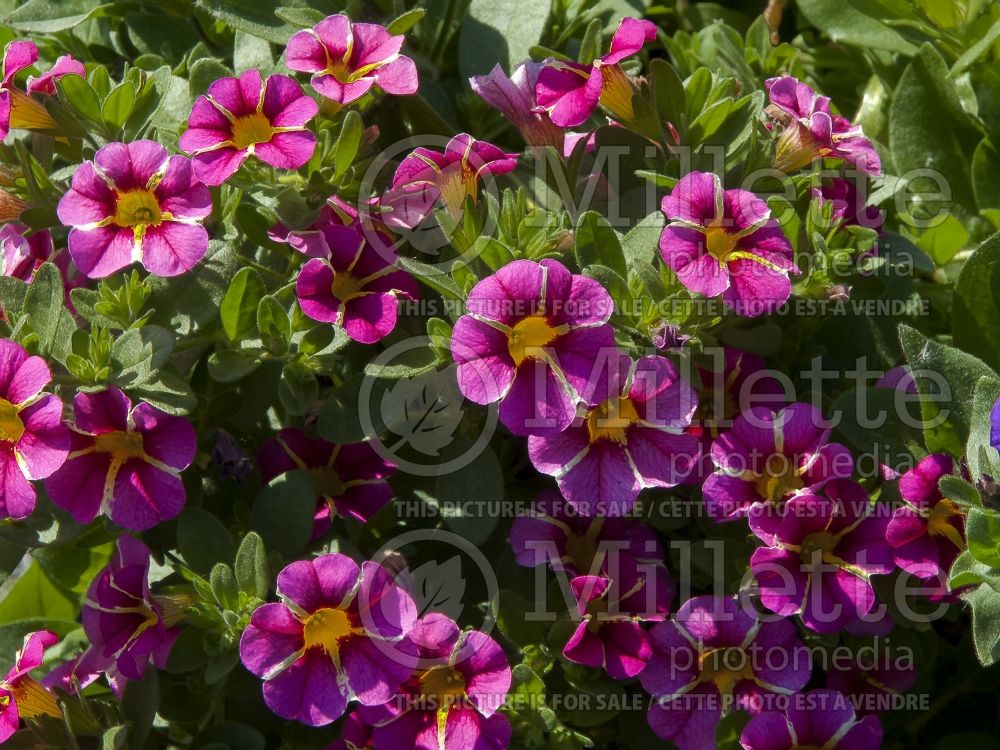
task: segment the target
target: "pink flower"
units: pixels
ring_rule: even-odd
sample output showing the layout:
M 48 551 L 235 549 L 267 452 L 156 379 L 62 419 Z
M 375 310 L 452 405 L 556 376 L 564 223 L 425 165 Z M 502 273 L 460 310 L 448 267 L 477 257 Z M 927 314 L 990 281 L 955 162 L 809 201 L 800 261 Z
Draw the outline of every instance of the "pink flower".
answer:
M 842 659 L 832 659 L 826 677 L 825 687 L 839 692 L 851 698 L 859 715 L 864 716 L 883 713 L 890 710 L 892 698 L 905 693 L 912 688 L 918 676 L 912 653 L 908 647 L 897 647 L 893 649 L 883 645 L 889 643 L 888 639 L 871 639 L 868 646 L 858 650 L 849 664 L 844 664 Z
M 54 248 L 51 233 L 47 230 L 36 231 L 28 235 L 29 228 L 19 223 L 9 223 L 0 227 L 0 275 L 17 278 L 27 282 L 31 280 L 38 267 L 52 256 Z
M 775 155 L 774 168 L 784 171 L 793 171 L 806 166 L 815 158 L 839 158 L 868 174 L 881 175 L 881 161 L 872 143 L 865 135 L 860 126 L 855 126 L 847 119 L 832 112 L 829 98 L 819 95 L 808 85 L 788 75 L 769 79 L 765 83 L 770 99 L 769 113 L 785 128 L 779 136 Z
M 472 90 L 491 106 L 500 112 L 520 133 L 526 144 L 530 146 L 553 146 L 562 154 L 565 135 L 563 128 L 552 122 L 544 111 L 539 114 L 535 94 L 536 82 L 545 65 L 526 60 L 517 66 L 508 79 L 499 63 L 486 76 L 474 76 L 469 79 Z
M 316 144 L 316 136 L 304 127 L 319 111 L 316 102 L 305 94 L 295 79 L 282 75 L 273 75 L 263 81 L 259 70 L 248 70 L 237 78 L 218 79 L 209 86 L 207 94 L 198 98 L 193 107 L 187 129 L 180 139 L 180 148 L 193 155 L 195 171 L 199 179 L 210 185 L 219 185 L 229 179 L 251 155 L 272 166 L 283 169 L 298 169 L 312 157 Z
M 301 268 L 296 283 L 296 294 L 302 311 L 311 319 L 343 327 L 348 336 L 357 341 L 370 344 L 381 340 L 396 327 L 398 298 L 418 299 L 419 294 L 415 281 L 407 272 L 396 267 L 396 253 L 389 240 L 382 235 L 374 235 L 379 246 L 374 246 L 360 229 L 332 224 L 321 230 L 330 253 L 329 258 L 312 258 Z
M 336 226 L 354 227 L 360 224 L 359 210 L 347 202 L 336 196 L 331 196 L 321 208 L 315 221 L 307 229 L 293 230 L 280 223 L 273 226 L 268 232 L 268 238 L 275 242 L 286 243 L 294 249 L 310 258 L 330 258 L 332 254 L 324 231 L 327 227 Z
M 2 79 L 0 79 L 0 140 L 6 139 L 11 128 L 38 130 L 54 129 L 57 125 L 45 107 L 38 101 L 14 86 L 14 78 L 16 74 L 37 62 L 39 55 L 36 45 L 31 41 L 11 41 L 4 48 L 2 64 Z
M 41 392 L 52 381 L 50 369 L 42 358 L 30 355 L 16 342 L 0 338 L 0 518 L 24 519 L 34 511 L 37 493 L 29 481 L 47 477 L 64 464 L 70 445 L 70 435 L 62 420 L 62 403 L 57 396 Z
M 484 633 L 477 631 L 461 632 L 455 623 L 442 614 L 432 613 L 420 620 L 410 632 L 409 638 L 418 648 L 420 664 L 395 697 L 382 706 L 360 709 L 362 719 L 373 727 L 373 748 L 388 750 L 407 748 L 446 748 L 450 750 L 505 750 L 511 741 L 511 728 L 508 718 L 499 711 L 510 686 L 512 675 L 508 659 L 499 644 Z
M 656 39 L 656 27 L 652 22 L 630 18 L 623 18 L 611 41 L 610 52 L 595 60 L 589 66 L 561 60 L 548 60 L 545 67 L 538 76 L 535 92 L 539 107 L 548 114 L 552 122 L 561 127 L 574 127 L 581 124 L 591 116 L 600 102 L 614 115 L 625 123 L 634 120 L 632 102 L 634 87 L 625 74 L 619 63 L 639 52 L 645 44 Z
M 56 94 L 55 82 L 66 75 L 73 74 L 86 78 L 86 66 L 81 62 L 76 60 L 70 55 L 63 55 L 58 58 L 52 68 L 37 78 L 29 75 L 26 88 L 28 94 L 37 93 L 52 95 Z
M 393 491 L 387 480 L 395 471 L 395 466 L 386 462 L 367 442 L 345 445 L 336 445 L 321 439 L 311 439 L 301 430 L 289 428 L 262 444 L 257 454 L 262 480 L 266 483 L 282 473 L 297 470 L 307 470 L 314 480 L 318 497 L 314 528 L 312 537 L 314 541 L 324 536 L 330 528 L 335 517 L 351 517 L 364 524 L 393 498 Z
M 466 199 L 478 200 L 478 182 L 483 175 L 497 176 L 511 172 L 516 168 L 517 154 L 504 152 L 496 146 L 463 133 L 451 138 L 443 153 L 422 147 L 417 148 L 402 161 L 395 172 L 391 189 L 382 197 L 381 215 L 386 225 L 393 229 L 412 229 L 425 219 L 439 201 L 456 221 L 462 217 Z
M 797 695 L 783 712 L 769 711 L 753 717 L 746 725 L 740 737 L 740 742 L 744 750 L 811 750 L 815 748 L 826 750 L 879 750 L 882 746 L 883 730 L 877 718 L 870 716 L 859 719 L 850 700 L 838 692 L 821 689 Z
M 0 683 L 0 743 L 4 742 L 16 732 L 22 719 L 35 719 L 44 715 L 61 721 L 62 713 L 54 695 L 30 675 L 30 672 L 41 665 L 45 650 L 55 645 L 59 639 L 55 632 L 44 630 L 30 633 L 24 638 L 22 649 L 17 653 L 14 665 Z
M 161 276 L 174 276 L 191 269 L 204 257 L 208 244 L 208 233 L 201 223 L 212 211 L 211 196 L 207 187 L 195 179 L 190 160 L 180 155 L 170 156 L 164 147 L 152 141 L 141 140 L 130 143 L 111 143 L 98 150 L 93 162 L 85 162 L 74 172 L 71 188 L 58 203 L 58 217 L 64 225 L 72 227 L 68 240 L 69 251 L 76 266 L 90 278 L 106 277 L 137 261 L 152 273 Z
M 747 191 L 739 189 L 724 190 L 717 174 L 693 172 L 680 179 L 669 196 L 663 198 L 661 208 L 669 223 L 662 232 L 659 244 L 663 259 L 688 290 L 712 297 L 722 294 L 723 302 L 741 315 L 757 315 L 772 310 L 787 300 L 791 292 L 789 273 L 801 273 L 793 261 L 793 249 L 764 201 Z
M 367 23 L 352 23 L 346 14 L 328 16 L 314 28 L 298 32 L 289 39 L 286 51 L 286 63 L 290 69 L 313 74 L 311 82 L 315 90 L 325 97 L 343 105 L 357 100 L 374 87 L 395 95 L 408 95 L 416 93 L 418 86 L 417 70 L 413 60 L 399 53 L 405 39 L 403 35 L 391 35 L 383 26 Z
M 113 386 L 99 393 L 78 393 L 74 400 L 75 424 L 73 428 L 70 454 L 65 464 L 46 480 L 46 488 L 52 501 L 69 512 L 77 523 L 89 523 L 102 511 L 113 521 L 128 530 L 143 531 L 177 516 L 183 508 L 186 496 L 180 473 L 190 465 L 196 453 L 196 436 L 192 423 L 181 417 L 171 416 L 145 403 L 135 406 L 123 392 Z

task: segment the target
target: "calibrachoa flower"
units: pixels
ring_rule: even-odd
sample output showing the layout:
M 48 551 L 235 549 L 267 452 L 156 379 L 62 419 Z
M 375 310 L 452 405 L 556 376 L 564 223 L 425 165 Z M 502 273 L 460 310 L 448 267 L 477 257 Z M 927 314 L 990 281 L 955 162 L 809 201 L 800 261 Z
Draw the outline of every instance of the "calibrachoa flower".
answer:
M 313 74 L 311 83 L 318 93 L 342 105 L 349 104 L 367 93 L 373 86 L 389 94 L 402 95 L 415 94 L 418 88 L 417 70 L 413 60 L 399 53 L 406 37 L 390 34 L 383 26 L 367 23 L 352 23 L 346 14 L 328 16 L 313 28 L 298 32 L 289 39 L 285 55 L 286 63 L 290 69 Z
M 60 199 L 57 210 L 60 221 L 70 228 L 68 247 L 74 263 L 89 278 L 107 277 L 136 261 L 152 273 L 161 276 L 174 276 L 191 269 L 204 257 L 208 244 L 208 233 L 201 223 L 212 211 L 209 189 L 194 177 L 190 160 L 180 155 L 169 155 L 165 147 L 152 141 L 141 140 L 128 143 L 111 143 L 98 150 L 93 161 L 84 162 L 74 173 L 70 190 Z
M 27 236 L 28 228 L 22 224 L 11 223 L 0 226 L 0 275 L 12 277 L 26 281 L 30 281 L 38 267 L 53 255 L 53 244 L 51 233 L 47 230 L 36 231 Z
M 56 94 L 56 82 L 65 75 L 74 74 L 86 78 L 86 66 L 68 54 L 60 56 L 49 70 L 38 77 L 28 76 L 26 88 L 28 94 L 37 93 L 52 95 Z
M 178 142 L 182 149 L 193 155 L 194 169 L 199 179 L 210 185 L 219 185 L 229 179 L 251 155 L 272 166 L 282 169 L 298 169 L 312 157 L 316 144 L 316 136 L 306 129 L 306 124 L 319 112 L 316 102 L 304 93 L 300 85 L 289 76 L 273 75 L 263 80 L 260 71 L 252 69 L 235 78 L 219 78 L 209 86 L 207 93 L 196 100 L 188 122 L 188 128 Z
M 380 240 L 378 248 L 357 228 L 331 224 L 322 229 L 326 244 L 330 251 L 329 258 L 313 258 L 302 267 L 296 281 L 296 293 L 302 311 L 311 319 L 341 326 L 350 338 L 363 343 L 374 343 L 388 335 L 397 326 L 397 298 L 417 299 L 419 294 L 415 281 L 407 272 L 396 267 L 396 253 L 388 239 Z
M 50 368 L 42 358 L 28 355 L 27 351 L 14 341 L 0 339 L 0 518 L 24 519 L 34 511 L 37 493 L 29 481 L 48 477 L 65 463 L 70 445 L 70 435 L 62 420 L 62 402 L 57 396 L 41 392 L 52 380 Z
M 877 718 L 869 716 L 859 720 L 849 699 L 835 691 L 819 689 L 799 695 L 792 700 L 784 713 L 766 712 L 753 717 L 743 730 L 740 741 L 744 750 L 878 750 L 882 742 L 882 728 Z
M 356 226 L 359 222 L 359 213 L 356 208 L 336 196 L 331 196 L 321 208 L 315 221 L 306 229 L 292 230 L 280 223 L 272 227 L 268 232 L 268 237 L 273 241 L 287 244 L 297 251 L 311 258 L 330 258 L 332 253 L 323 230 L 330 226 Z
M 765 202 L 750 192 L 740 189 L 724 190 L 717 174 L 693 172 L 682 178 L 662 201 L 661 209 L 669 222 L 660 236 L 659 247 L 664 260 L 688 290 L 712 297 L 722 294 L 722 301 L 741 315 L 756 315 L 770 311 L 787 300 L 791 292 L 789 273 L 801 273 L 793 261 L 793 249 Z
M 497 273 L 479 282 L 470 292 L 466 303 L 467 313 L 455 323 L 450 350 L 457 365 L 458 386 L 467 399 L 482 405 L 500 401 L 499 418 L 514 434 L 566 429 L 576 416 L 578 402 L 593 399 L 593 394 L 608 388 L 600 382 L 607 377 L 606 359 L 618 356 L 612 327 L 607 323 L 614 309 L 611 297 L 596 280 L 573 274 L 558 261 L 547 259 L 540 262 L 519 259 L 504 266 Z
M 374 726 L 372 737 L 374 750 L 395 750 L 399 748 L 417 748 L 457 750 L 504 750 L 510 744 L 511 728 L 507 717 L 499 711 L 510 687 L 512 675 L 507 657 L 501 647 L 485 633 L 474 631 L 461 632 L 454 622 L 442 614 L 432 613 L 421 619 L 410 632 L 409 638 L 418 648 L 420 664 L 395 697 L 383 706 L 359 709 L 364 722 Z
M 888 574 L 894 569 L 891 550 L 885 540 L 887 519 L 870 509 L 867 494 L 861 486 L 849 480 L 835 480 L 824 487 L 825 496 L 802 494 L 792 497 L 779 511 L 750 515 L 750 528 L 767 546 L 756 549 L 751 558 L 750 570 L 755 575 L 763 606 L 784 617 L 798 614 L 806 626 L 819 633 L 835 632 L 873 612 L 877 603 L 870 577 L 875 574 Z
M 102 511 L 113 521 L 128 530 L 143 531 L 180 514 L 185 502 L 185 490 L 179 474 L 193 462 L 196 451 L 196 434 L 190 422 L 182 417 L 172 416 L 143 402 L 135 406 L 121 390 L 110 387 L 98 393 L 78 393 L 74 399 L 75 423 L 72 427 L 70 453 L 62 467 L 46 480 L 46 490 L 54 503 L 68 511 L 77 523 L 89 523 Z
M 395 472 L 395 466 L 387 462 L 366 442 L 347 445 L 336 445 L 321 439 L 308 438 L 301 430 L 289 428 L 262 444 L 256 456 L 263 481 L 268 482 L 280 474 L 295 470 L 306 470 L 313 478 L 318 496 L 318 503 L 312 540 L 320 539 L 329 529 L 335 516 L 352 517 L 364 523 L 393 498 L 393 490 L 386 480 Z
M 99 573 L 90 585 L 81 616 L 84 631 L 100 659 L 113 663 L 117 672 L 126 679 L 141 680 L 151 659 L 164 664 L 178 631 L 170 628 L 182 617 L 182 609 L 177 606 L 164 607 L 151 596 L 148 581 L 150 551 L 141 541 L 124 534 L 119 540 L 110 564 Z
M 902 475 L 899 481 L 899 488 L 904 504 L 896 509 L 887 529 L 887 540 L 892 549 L 896 565 L 918 578 L 946 578 L 958 554 L 965 549 L 964 513 L 954 501 L 944 497 L 938 487 L 939 479 L 953 472 L 953 460 L 948 454 L 932 454 L 921 460 L 914 468 Z
M 0 140 L 6 139 L 11 128 L 35 129 L 51 129 L 56 127 L 56 123 L 43 105 L 28 94 L 14 86 L 14 78 L 17 73 L 33 65 L 38 59 L 39 55 L 36 43 L 29 41 L 11 41 L 4 48 L 2 64 L 2 80 L 0 80 Z
M 639 677 L 643 687 L 656 699 L 651 706 L 647 718 L 656 735 L 673 742 L 682 750 L 713 750 L 716 746 L 716 728 L 723 714 L 733 710 L 760 711 L 763 695 L 793 695 L 808 682 L 811 674 L 810 650 L 800 641 L 795 625 L 789 620 L 759 621 L 746 611 L 737 598 L 699 596 L 686 601 L 671 620 L 655 625 L 649 633 L 653 654 Z
M 893 707 L 893 698 L 910 690 L 918 677 L 911 649 L 903 647 L 898 649 L 899 658 L 890 658 L 894 653 L 876 643 L 867 647 L 868 655 L 857 651 L 851 663 L 845 665 L 841 659 L 832 659 L 827 672 L 825 687 L 848 696 L 860 716 L 884 713 Z M 869 654 L 879 654 L 875 658 Z
M 579 623 L 563 649 L 563 655 L 571 661 L 595 668 L 603 667 L 612 678 L 621 680 L 634 677 L 642 671 L 652 654 L 649 638 L 641 623 L 662 621 L 666 618 L 674 592 L 674 583 L 665 566 L 638 563 L 630 558 L 622 556 L 612 560 L 607 576 L 583 575 L 570 580 L 570 588 L 576 600 Z
M 472 90 L 491 106 L 501 112 L 520 133 L 527 146 L 552 146 L 562 153 L 565 135 L 563 128 L 552 122 L 546 113 L 536 112 L 535 86 L 540 73 L 545 65 L 527 59 L 516 67 L 509 78 L 498 63 L 486 76 L 472 76 L 469 80 Z
M 405 157 L 396 169 L 391 187 L 381 199 L 380 217 L 390 229 L 412 229 L 425 219 L 439 201 L 454 220 L 462 217 L 466 199 L 478 200 L 478 182 L 483 175 L 497 176 L 513 171 L 516 167 L 518 154 L 505 152 L 496 146 L 463 133 L 453 137 L 442 152 L 420 147 Z
M 529 513 L 515 518 L 510 530 L 509 539 L 517 564 L 527 567 L 534 567 L 542 563 L 549 563 L 554 571 L 564 571 L 573 576 L 602 573 L 607 574 L 612 559 L 629 558 L 633 562 L 662 563 L 665 552 L 655 532 L 647 525 L 634 519 L 598 516 L 586 517 L 577 512 L 569 512 L 569 503 L 554 491 L 545 491 L 536 499 Z
M 795 494 L 815 491 L 829 480 L 850 477 L 854 468 L 853 456 L 844 445 L 829 442 L 831 430 L 816 407 L 805 403 L 795 403 L 777 411 L 767 407 L 753 407 L 736 419 L 732 428 L 713 441 L 711 453 L 716 469 L 702 487 L 708 514 L 716 521 L 732 520 L 768 505 L 776 507 Z
M 341 730 L 341 739 L 335 741 L 325 750 L 362 750 L 373 747 L 372 742 L 372 728 L 363 722 L 360 717 L 358 711 L 354 711 L 346 716 L 343 722 Z
M 380 705 L 390 700 L 413 671 L 416 650 L 405 638 L 416 622 L 416 609 L 410 596 L 395 584 L 383 567 L 369 561 L 360 566 L 343 554 L 327 554 L 311 560 L 293 562 L 278 574 L 277 586 L 282 602 L 265 604 L 255 610 L 241 640 L 240 655 L 248 671 L 263 679 L 263 699 L 277 716 L 315 726 L 327 725 L 340 717 L 353 697 L 365 706 Z
M 880 157 L 860 126 L 855 126 L 847 119 L 832 112 L 829 98 L 818 94 L 808 85 L 788 75 L 769 79 L 765 83 L 771 101 L 768 111 L 784 128 L 778 139 L 774 163 L 776 170 L 791 171 L 801 169 L 817 158 L 840 158 L 863 172 L 875 175 L 881 174 Z
M 561 127 L 572 127 L 582 124 L 593 114 L 600 102 L 616 117 L 626 123 L 634 119 L 632 100 L 635 88 L 619 65 L 622 61 L 638 53 L 646 43 L 656 39 L 656 27 L 652 22 L 633 18 L 623 18 L 611 41 L 610 51 L 592 62 L 589 66 L 568 61 L 550 59 L 538 76 L 535 91 L 538 107 L 547 112 L 552 122 Z
M 880 231 L 884 223 L 884 213 L 875 206 L 867 205 L 863 202 L 856 181 L 842 178 L 825 179 L 819 187 L 812 188 L 811 195 L 821 209 L 830 203 L 831 219 L 834 224 L 842 226 L 860 226 Z
M 673 487 L 683 479 L 696 463 L 699 453 L 698 440 L 683 431 L 689 425 L 698 402 L 693 388 L 680 378 L 672 362 L 664 357 L 648 356 L 635 361 L 622 354 L 611 360 L 608 377 L 600 382 L 605 387 L 594 393 L 595 406 L 581 419 L 561 432 L 528 437 L 528 453 L 536 470 L 556 477 L 563 496 L 586 515 L 619 515 L 631 508 L 642 487 Z
M 46 630 L 29 633 L 24 639 L 22 649 L 17 653 L 14 664 L 0 683 L 0 743 L 4 742 L 16 732 L 22 719 L 36 719 L 42 716 L 46 716 L 61 720 L 62 714 L 54 695 L 30 675 L 31 671 L 41 665 L 45 650 L 57 643 L 59 639 L 56 633 Z

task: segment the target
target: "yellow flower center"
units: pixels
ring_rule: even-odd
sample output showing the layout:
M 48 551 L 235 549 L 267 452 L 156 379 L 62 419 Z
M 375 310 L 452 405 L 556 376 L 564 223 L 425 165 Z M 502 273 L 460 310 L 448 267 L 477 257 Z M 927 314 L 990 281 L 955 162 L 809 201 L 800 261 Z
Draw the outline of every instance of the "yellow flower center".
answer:
M 342 303 L 358 297 L 364 285 L 364 279 L 359 278 L 346 271 L 336 271 L 334 275 L 334 279 L 331 285 L 331 294 Z
M 144 456 L 142 435 L 138 433 L 132 433 L 120 431 L 114 431 L 96 435 L 95 440 L 96 451 L 110 453 L 116 461 L 122 462 L 131 458 L 138 458 Z
M 602 439 L 608 439 L 624 446 L 627 442 L 626 429 L 640 419 L 639 415 L 632 401 L 626 397 L 614 397 L 600 404 L 591 411 L 587 418 L 586 424 L 590 443 L 594 443 Z
M 238 118 L 232 123 L 232 142 L 237 149 L 245 149 L 252 145 L 270 141 L 275 132 L 275 128 L 271 124 L 267 117 L 260 111 Z
M 161 219 L 161 212 L 158 199 L 152 191 L 144 189 L 135 189 L 118 194 L 114 222 L 119 227 L 131 227 L 160 224 Z
M 318 496 L 335 498 L 343 495 L 347 488 L 337 471 L 329 467 L 314 467 L 309 470 L 309 473 L 313 479 Z
M 439 665 L 426 670 L 419 678 L 420 691 L 425 698 L 434 699 L 439 709 L 456 703 L 465 695 L 466 685 L 464 676 L 452 667 L 444 665 Z
M 44 715 L 61 719 L 62 715 L 54 695 L 36 680 L 25 675 L 19 679 L 15 685 L 9 686 L 3 686 L 12 693 L 17 706 L 18 715 L 23 719 L 33 719 Z
M 755 488 L 758 495 L 775 505 L 788 495 L 804 487 L 804 483 L 797 473 L 796 466 L 786 457 L 776 453 L 772 458 L 781 458 L 780 465 L 776 470 L 768 464 L 763 475 L 757 478 Z
M 523 319 L 514 326 L 509 335 L 508 348 L 515 365 L 519 365 L 527 358 L 538 358 L 544 355 L 543 347 L 551 343 L 558 337 L 568 332 L 568 326 L 564 325 L 554 327 L 550 326 L 547 319 L 541 315 L 533 315 Z
M 736 647 L 731 647 L 711 650 L 703 653 L 699 656 L 700 678 L 702 682 L 714 682 L 722 695 L 731 695 L 736 685 L 742 680 L 753 679 L 754 675 L 751 661 L 744 650 Z
M 17 408 L 11 403 L 4 399 L 0 399 L 0 441 L 16 442 L 20 439 L 24 432 L 24 426 L 19 416 Z
M 800 556 L 803 561 L 809 563 L 813 562 L 817 552 L 820 553 L 820 558 L 826 560 L 837 544 L 838 540 L 837 536 L 827 531 L 823 531 L 810 534 L 805 537 L 802 542 L 800 552 Z
M 332 657 L 339 653 L 339 641 L 352 633 L 353 627 L 346 612 L 340 609 L 322 608 L 309 616 L 304 623 L 304 639 L 306 648 L 319 647 Z
M 928 517 L 928 533 L 932 536 L 942 536 L 948 539 L 959 549 L 964 549 L 965 544 L 958 528 L 952 523 L 952 519 L 963 515 L 961 508 L 953 501 L 947 498 L 942 498 L 930 511 Z
M 736 246 L 738 239 L 735 235 L 727 232 L 721 227 L 715 224 L 710 224 L 705 230 L 705 240 L 707 249 L 709 253 L 722 263 L 726 261 L 727 257 L 732 253 Z

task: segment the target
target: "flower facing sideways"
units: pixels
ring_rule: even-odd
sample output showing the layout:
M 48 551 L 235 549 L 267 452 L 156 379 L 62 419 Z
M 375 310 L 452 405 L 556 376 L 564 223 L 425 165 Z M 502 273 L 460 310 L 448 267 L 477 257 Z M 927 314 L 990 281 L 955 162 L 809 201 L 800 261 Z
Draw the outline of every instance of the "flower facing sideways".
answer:
M 30 675 L 31 671 L 41 665 L 45 650 L 55 645 L 59 639 L 55 632 L 44 630 L 30 633 L 24 638 L 22 649 L 17 653 L 14 664 L 0 683 L 0 743 L 4 742 L 16 732 L 22 719 L 30 720 L 43 716 L 51 717 L 58 720 L 62 720 L 62 713 L 54 695 Z
M 552 146 L 562 153 L 565 139 L 564 129 L 551 121 L 546 112 L 537 112 L 535 89 L 538 77 L 545 65 L 526 59 L 516 67 L 509 78 L 498 63 L 487 75 L 473 76 L 469 80 L 472 90 L 491 106 L 503 114 L 518 130 L 526 144 L 530 146 Z
M 29 88 L 29 92 L 22 91 L 14 85 L 14 78 L 17 73 L 32 66 L 40 58 L 35 42 L 14 40 L 4 47 L 0 83 L 0 140 L 4 140 L 12 128 L 35 130 L 45 130 L 57 128 L 56 123 L 43 105 L 29 95 L 32 90 L 42 90 Z
M 8 223 L 0 227 L 0 275 L 12 277 L 29 282 L 40 266 L 53 255 L 54 248 L 51 233 L 47 230 L 37 231 L 27 236 L 28 228 L 20 223 Z

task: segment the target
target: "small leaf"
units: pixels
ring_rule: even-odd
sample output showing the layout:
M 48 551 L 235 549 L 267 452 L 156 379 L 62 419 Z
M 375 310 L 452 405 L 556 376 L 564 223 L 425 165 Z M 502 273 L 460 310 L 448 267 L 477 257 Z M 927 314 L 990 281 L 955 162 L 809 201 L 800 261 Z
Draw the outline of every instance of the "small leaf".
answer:
M 224 332 L 230 341 L 237 342 L 254 330 L 258 307 L 266 292 L 266 286 L 261 276 L 255 269 L 247 267 L 240 270 L 229 285 L 220 307 L 220 313 Z
M 237 582 L 240 590 L 259 599 L 266 599 L 270 588 L 270 575 L 264 543 L 259 534 L 251 531 L 243 539 L 236 554 L 234 570 Z

